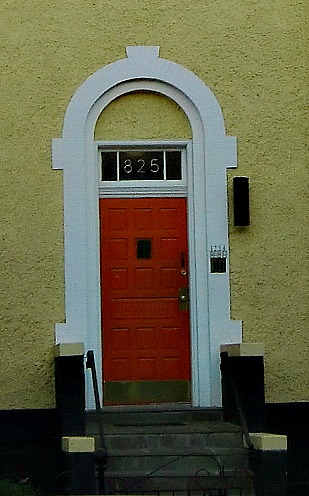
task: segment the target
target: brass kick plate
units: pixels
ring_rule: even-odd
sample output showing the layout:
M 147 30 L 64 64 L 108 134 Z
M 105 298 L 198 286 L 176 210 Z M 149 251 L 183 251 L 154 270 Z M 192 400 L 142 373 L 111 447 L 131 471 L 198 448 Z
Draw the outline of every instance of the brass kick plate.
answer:
M 172 380 L 170 381 L 127 381 L 105 382 L 104 385 L 104 398 L 105 404 L 130 404 L 153 403 L 159 403 L 166 402 L 170 403 L 179 402 L 190 402 L 191 398 L 190 392 L 191 388 L 191 384 L 190 381 L 180 380 Z

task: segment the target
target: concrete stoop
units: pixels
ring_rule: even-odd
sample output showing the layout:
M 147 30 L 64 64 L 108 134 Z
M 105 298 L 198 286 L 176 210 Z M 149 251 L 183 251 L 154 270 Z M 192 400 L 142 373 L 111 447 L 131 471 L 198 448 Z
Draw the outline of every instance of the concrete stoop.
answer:
M 252 490 L 252 480 L 248 468 L 248 452 L 243 446 L 242 432 L 239 427 L 222 421 L 220 410 L 193 408 L 186 406 L 170 407 L 149 406 L 145 407 L 109 407 L 103 409 L 101 413 L 91 412 L 87 414 L 87 434 L 95 437 L 99 447 L 99 422 L 103 423 L 105 445 L 109 454 L 105 474 L 105 494 L 135 494 L 164 493 L 169 492 L 194 495 L 221 494 L 228 496 L 239 494 L 250 496 L 254 494 Z

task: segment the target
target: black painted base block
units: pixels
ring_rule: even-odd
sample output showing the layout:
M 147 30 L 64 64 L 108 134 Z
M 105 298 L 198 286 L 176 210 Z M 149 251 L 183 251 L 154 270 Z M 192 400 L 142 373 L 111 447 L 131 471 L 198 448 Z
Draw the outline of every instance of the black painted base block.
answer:
M 64 453 L 64 464 L 63 483 L 63 487 L 61 488 L 62 494 L 71 495 L 89 495 L 96 494 L 95 480 L 94 461 L 93 453 Z
M 249 463 L 250 469 L 254 474 L 254 483 L 256 496 L 287 496 L 287 451 L 264 451 L 254 450 L 249 453 Z

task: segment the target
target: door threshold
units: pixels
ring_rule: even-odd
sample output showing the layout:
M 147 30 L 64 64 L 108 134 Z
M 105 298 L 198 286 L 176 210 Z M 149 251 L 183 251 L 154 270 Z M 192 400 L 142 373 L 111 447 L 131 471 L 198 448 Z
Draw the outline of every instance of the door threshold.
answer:
M 159 404 L 127 405 L 107 405 L 102 407 L 101 411 L 106 413 L 113 412 L 164 412 L 169 411 L 173 412 L 178 411 L 188 411 L 197 410 L 221 411 L 221 408 L 216 408 L 196 407 L 191 405 L 191 403 L 157 403 Z
M 153 411 L 180 410 L 190 410 L 192 407 L 190 403 L 148 403 L 143 405 L 107 405 L 102 407 L 102 410 L 108 412 L 117 411 L 121 410 L 123 412 Z

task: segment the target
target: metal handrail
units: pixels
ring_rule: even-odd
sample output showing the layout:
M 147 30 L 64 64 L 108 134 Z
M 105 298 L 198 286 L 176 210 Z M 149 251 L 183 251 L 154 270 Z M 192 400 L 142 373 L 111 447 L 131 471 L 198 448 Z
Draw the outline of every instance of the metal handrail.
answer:
M 98 428 L 99 434 L 100 448 L 96 449 L 94 456 L 98 469 L 98 494 L 105 494 L 104 470 L 107 460 L 107 449 L 105 444 L 105 440 L 103 423 L 98 415 Z M 98 384 L 94 354 L 93 350 L 88 350 L 86 357 L 86 368 L 91 370 L 92 382 L 94 394 L 96 411 L 98 414 L 102 411 L 101 406 Z
M 251 440 L 248 428 L 245 414 L 240 397 L 236 383 L 234 379 L 232 371 L 229 365 L 228 356 L 228 352 L 222 352 L 221 355 L 221 370 L 223 374 L 226 373 L 230 386 L 235 403 L 240 423 L 244 436 L 247 445 L 250 450 L 254 450 L 254 446 Z
M 96 411 L 99 412 L 101 411 L 101 405 L 100 401 L 98 384 L 97 377 L 96 368 L 93 350 L 89 350 L 87 353 L 86 358 L 86 368 L 91 370 L 93 388 L 95 401 Z

